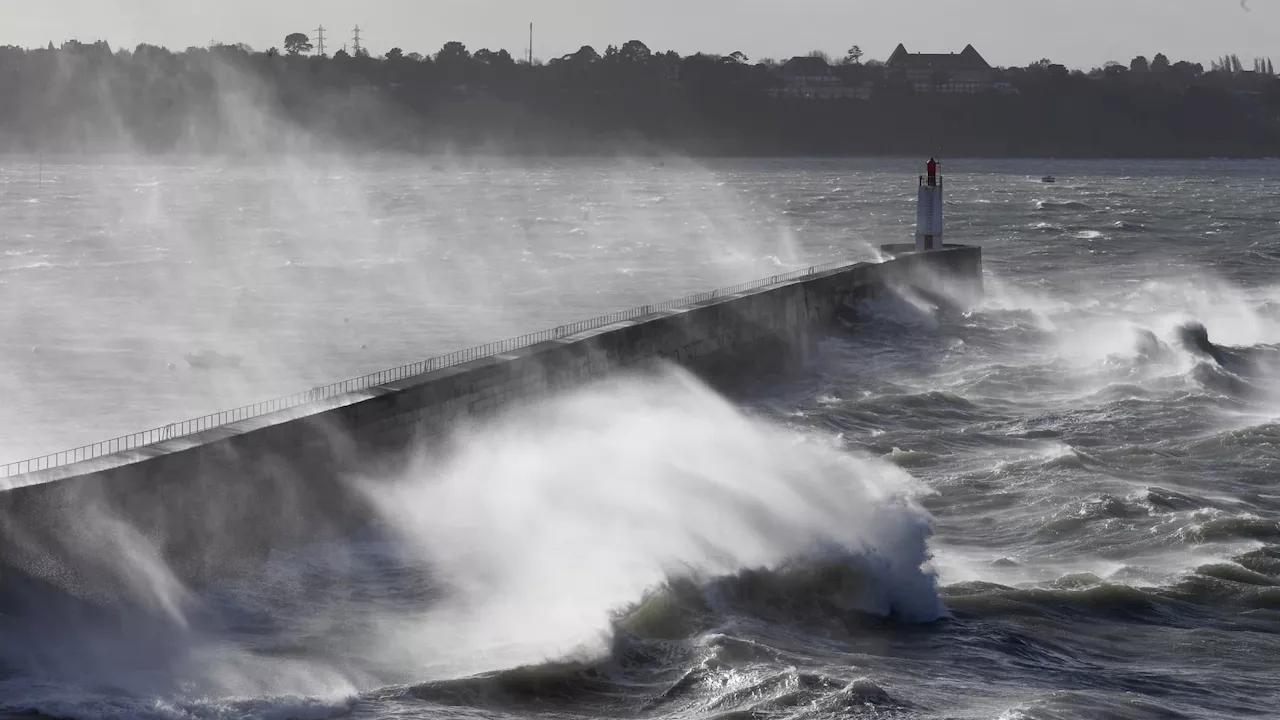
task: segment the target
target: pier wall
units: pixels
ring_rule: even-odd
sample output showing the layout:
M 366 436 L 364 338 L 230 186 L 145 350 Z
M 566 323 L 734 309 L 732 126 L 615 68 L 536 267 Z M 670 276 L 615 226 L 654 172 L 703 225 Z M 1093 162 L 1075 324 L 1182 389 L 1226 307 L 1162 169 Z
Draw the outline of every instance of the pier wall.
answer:
M 789 368 L 814 356 L 820 335 L 864 300 L 899 284 L 939 289 L 971 298 L 981 291 L 981 251 L 978 247 L 950 246 L 934 252 L 893 254 L 884 262 L 851 265 L 647 315 L 478 359 L 286 411 L 251 418 L 135 450 L 5 479 L 11 484 L 0 493 L 0 564 L 95 595 L 129 592 L 106 547 L 149 548 L 182 578 L 193 581 L 260 564 L 266 553 L 291 541 L 340 533 L 368 518 L 366 502 L 345 480 L 355 474 L 374 476 L 395 469 L 410 448 L 431 448 L 455 428 L 502 409 L 616 373 L 664 361 L 676 363 L 719 386 Z

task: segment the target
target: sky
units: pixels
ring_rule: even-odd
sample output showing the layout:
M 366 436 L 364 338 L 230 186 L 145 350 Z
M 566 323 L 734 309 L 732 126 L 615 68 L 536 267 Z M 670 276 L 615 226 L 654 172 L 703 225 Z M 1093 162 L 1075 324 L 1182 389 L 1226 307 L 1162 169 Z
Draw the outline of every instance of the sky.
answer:
M 504 48 L 522 57 L 528 44 L 528 23 L 534 22 L 534 57 L 546 60 L 592 44 L 598 51 L 637 38 L 653 49 L 726 54 L 739 50 L 752 59 L 782 59 L 820 49 L 838 57 L 856 43 L 869 59 L 886 59 L 900 41 L 912 52 L 958 52 L 971 42 L 993 66 L 1024 65 L 1042 58 L 1084 69 L 1162 52 L 1173 61 L 1184 59 L 1205 64 L 1225 54 L 1236 53 L 1247 67 L 1258 55 L 1280 60 L 1280 0 L 725 0 L 0 0 L 0 45 L 39 46 L 71 39 L 131 48 L 143 42 L 179 49 L 213 42 L 245 43 L 259 50 L 282 45 L 286 33 L 311 32 L 323 23 L 330 52 L 351 41 L 352 31 L 359 24 L 365 46 L 376 56 L 393 47 L 428 54 L 450 40 L 462 41 L 470 50 Z

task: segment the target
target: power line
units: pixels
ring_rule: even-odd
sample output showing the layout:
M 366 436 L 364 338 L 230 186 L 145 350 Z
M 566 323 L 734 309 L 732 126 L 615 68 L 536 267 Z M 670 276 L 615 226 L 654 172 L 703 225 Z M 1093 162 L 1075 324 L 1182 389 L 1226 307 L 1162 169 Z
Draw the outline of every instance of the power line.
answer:
M 354 28 L 353 41 L 353 45 L 354 55 L 360 56 L 359 55 L 363 54 L 363 48 L 361 44 L 360 37 L 361 30 L 358 25 Z
M 322 24 L 315 30 L 318 36 L 317 43 L 317 49 L 318 55 L 323 56 L 326 54 L 324 37 L 325 30 Z

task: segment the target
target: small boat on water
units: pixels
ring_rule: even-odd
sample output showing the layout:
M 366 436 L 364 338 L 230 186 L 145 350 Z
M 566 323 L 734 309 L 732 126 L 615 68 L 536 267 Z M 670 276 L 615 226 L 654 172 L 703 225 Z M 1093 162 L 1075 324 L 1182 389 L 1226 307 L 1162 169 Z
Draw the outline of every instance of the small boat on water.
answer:
M 190 367 L 204 369 L 238 367 L 243 359 L 238 355 L 222 353 L 210 350 L 203 350 L 197 352 L 185 354 L 185 358 Z
M 1041 183 L 1056 183 L 1056 178 L 1051 175 L 1046 175 L 1041 178 Z

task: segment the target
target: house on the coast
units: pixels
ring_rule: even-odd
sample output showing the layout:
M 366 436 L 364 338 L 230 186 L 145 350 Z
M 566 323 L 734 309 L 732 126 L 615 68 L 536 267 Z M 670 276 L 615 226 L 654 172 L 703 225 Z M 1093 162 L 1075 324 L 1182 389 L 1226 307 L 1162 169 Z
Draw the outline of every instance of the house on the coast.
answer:
M 802 99 L 868 99 L 872 93 L 870 84 L 848 85 L 823 57 L 813 56 L 798 56 L 790 59 L 777 70 L 776 74 L 782 82 L 769 92 L 775 97 Z
M 893 80 L 905 81 L 918 93 L 974 94 L 997 89 L 997 73 L 972 45 L 968 45 L 959 53 L 909 53 L 903 44 L 899 44 L 886 63 L 886 76 Z

